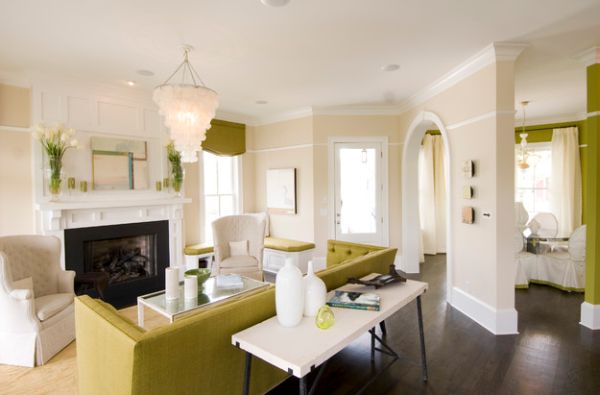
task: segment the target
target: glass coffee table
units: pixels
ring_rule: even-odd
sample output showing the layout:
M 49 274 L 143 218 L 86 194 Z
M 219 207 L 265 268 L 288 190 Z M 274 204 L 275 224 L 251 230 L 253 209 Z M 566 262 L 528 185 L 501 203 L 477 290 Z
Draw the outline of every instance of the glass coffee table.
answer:
M 218 287 L 216 283 L 216 277 L 211 277 L 205 282 L 202 290 L 200 290 L 197 298 L 189 299 L 184 298 L 184 289 L 183 282 L 180 282 L 179 291 L 179 298 L 172 300 L 166 300 L 165 290 L 137 297 L 138 317 L 138 325 L 144 327 L 144 307 L 150 308 L 161 315 L 165 317 L 172 323 L 174 320 L 193 313 L 210 306 L 213 306 L 237 295 L 253 293 L 269 286 L 271 284 L 241 276 L 243 286 L 233 287 Z

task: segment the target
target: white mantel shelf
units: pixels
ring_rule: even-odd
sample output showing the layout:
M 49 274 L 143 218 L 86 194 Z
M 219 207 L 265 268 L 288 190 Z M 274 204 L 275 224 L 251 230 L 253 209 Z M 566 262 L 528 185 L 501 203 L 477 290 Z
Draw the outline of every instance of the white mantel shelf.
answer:
M 112 208 L 138 207 L 143 206 L 154 206 L 175 205 L 191 203 L 193 199 L 189 198 L 173 197 L 165 197 L 163 198 L 141 199 L 122 200 L 124 199 L 114 200 L 66 200 L 53 202 L 49 201 L 36 204 L 36 209 L 45 211 L 48 210 L 72 210 L 89 209 Z
M 68 196 L 61 200 L 54 202 L 46 201 L 38 202 L 36 205 L 38 233 L 57 236 L 64 245 L 65 231 L 70 229 L 135 223 L 167 220 L 169 224 L 169 244 L 170 266 L 179 266 L 184 264 L 183 257 L 183 204 L 191 203 L 192 199 L 161 193 L 150 192 L 138 193 L 132 192 L 127 194 L 121 193 L 91 193 L 85 196 Z M 64 268 L 64 252 L 60 258 Z

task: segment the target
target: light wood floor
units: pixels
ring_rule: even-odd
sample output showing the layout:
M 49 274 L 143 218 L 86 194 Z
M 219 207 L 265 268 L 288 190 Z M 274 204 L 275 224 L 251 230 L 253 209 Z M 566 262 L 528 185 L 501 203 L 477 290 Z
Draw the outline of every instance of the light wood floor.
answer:
M 78 393 L 76 357 L 76 345 L 75 340 L 50 360 L 47 364 L 34 368 L 0 365 L 0 394 L 22 394 L 33 395 L 44 394 L 69 395 Z M 145 329 L 152 329 L 162 325 L 168 324 L 168 320 L 149 309 L 145 309 Z M 137 307 L 133 306 L 121 310 L 122 314 L 137 323 Z

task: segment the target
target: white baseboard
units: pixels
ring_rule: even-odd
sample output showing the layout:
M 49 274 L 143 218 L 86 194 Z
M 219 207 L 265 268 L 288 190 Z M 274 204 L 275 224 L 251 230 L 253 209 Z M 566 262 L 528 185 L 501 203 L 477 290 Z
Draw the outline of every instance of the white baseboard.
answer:
M 593 330 L 600 330 L 600 305 L 595 305 L 587 302 L 583 302 L 581 306 L 581 319 L 580 323 L 581 325 Z
M 312 258 L 313 264 L 313 269 L 315 272 L 326 269 L 326 257 L 314 257 Z
M 503 335 L 518 334 L 517 321 L 518 323 L 518 314 L 515 308 L 498 310 L 455 286 L 452 290 L 452 306 L 464 314 L 495 335 Z

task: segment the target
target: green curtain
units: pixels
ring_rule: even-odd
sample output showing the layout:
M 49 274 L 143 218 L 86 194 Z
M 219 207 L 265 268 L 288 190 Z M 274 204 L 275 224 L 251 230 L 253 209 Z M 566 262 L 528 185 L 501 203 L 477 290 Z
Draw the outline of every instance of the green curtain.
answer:
M 206 138 L 202 144 L 202 149 L 220 156 L 234 156 L 243 154 L 246 150 L 245 137 L 245 132 L 246 126 L 242 124 L 219 120 L 213 119 L 211 122 L 211 128 L 207 130 Z

